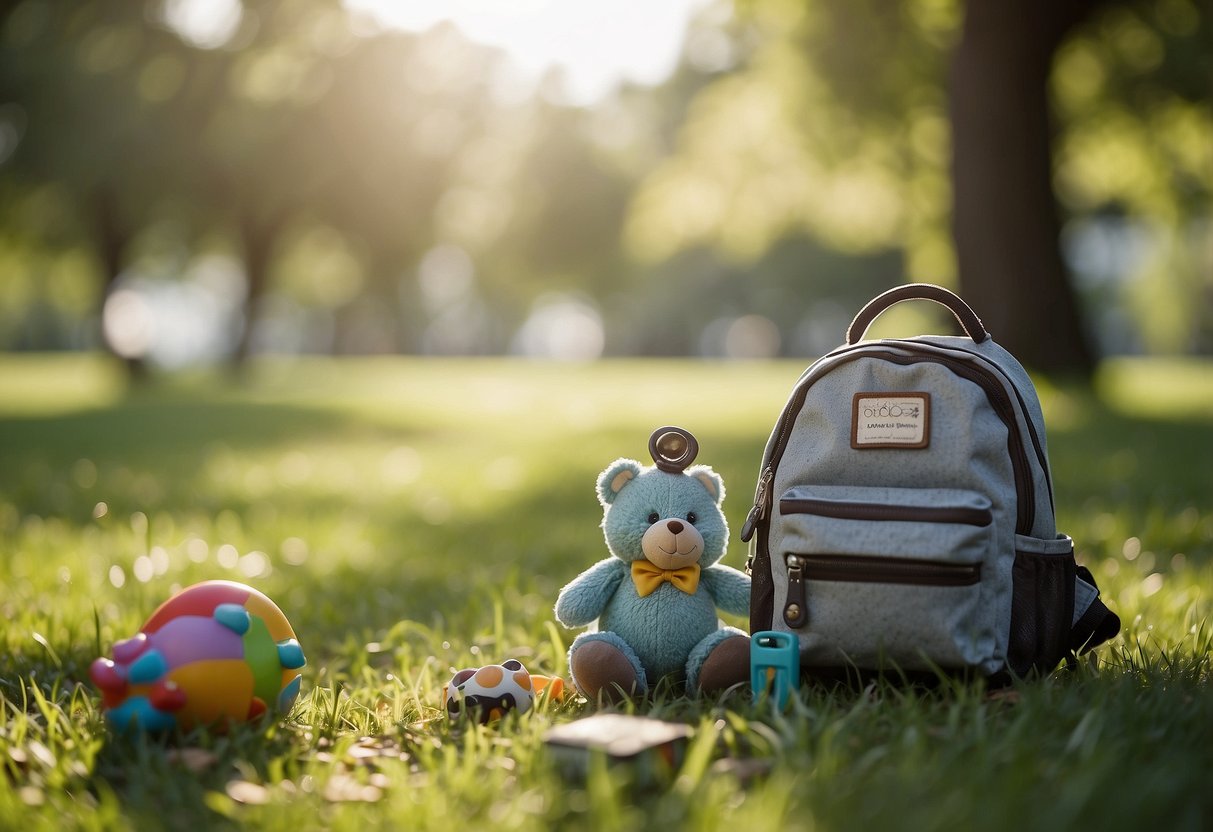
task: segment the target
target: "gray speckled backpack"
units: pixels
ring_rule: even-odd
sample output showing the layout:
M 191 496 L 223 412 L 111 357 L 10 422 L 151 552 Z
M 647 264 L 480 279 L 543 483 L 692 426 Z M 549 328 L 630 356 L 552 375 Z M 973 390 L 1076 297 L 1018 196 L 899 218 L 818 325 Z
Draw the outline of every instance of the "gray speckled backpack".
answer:
M 977 315 L 960 297 L 936 285 L 912 284 L 886 291 L 862 309 L 846 332 L 846 343 L 811 365 L 797 382 L 766 446 L 753 507 L 741 534 L 751 545 L 751 629 L 796 633 L 804 671 L 832 669 L 968 670 L 999 678 L 1051 671 L 1062 659 L 1088 650 L 1117 634 L 1120 620 L 1101 603 L 1091 572 L 1075 565 L 1072 539 L 1056 530 L 1042 411 L 1034 387 L 1021 365 L 991 339 Z M 920 336 L 907 339 L 861 340 L 872 320 L 895 303 L 921 299 L 943 304 L 956 316 L 967 336 Z

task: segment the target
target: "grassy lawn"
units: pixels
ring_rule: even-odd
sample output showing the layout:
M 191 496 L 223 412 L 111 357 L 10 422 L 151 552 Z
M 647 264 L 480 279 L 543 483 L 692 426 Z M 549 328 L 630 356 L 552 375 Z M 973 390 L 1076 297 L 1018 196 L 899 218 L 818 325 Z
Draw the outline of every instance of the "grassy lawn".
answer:
M 705 701 L 663 692 L 636 711 L 690 724 L 695 731 L 687 761 L 672 783 L 656 788 L 633 782 L 629 770 L 595 768 L 583 779 L 562 778 L 541 740 L 546 729 L 589 712 L 571 701 L 485 729 L 453 727 L 439 712 L 439 688 L 457 668 L 519 658 L 534 672 L 561 673 L 572 633 L 554 624 L 551 608 L 560 587 L 606 553 L 593 486 L 596 473 L 617 456 L 645 457 L 648 433 L 662 423 L 690 428 L 730 490 L 724 504 L 735 536 L 725 562 L 740 568 L 746 553 L 736 537 L 746 513 L 763 444 L 802 365 L 622 361 L 579 366 L 504 361 L 324 360 L 261 363 L 244 386 L 200 375 L 128 394 L 112 367 L 89 356 L 0 358 L 0 829 L 147 828 L 365 829 L 548 828 L 777 829 L 1206 829 L 1213 825 L 1213 702 L 1208 651 L 1213 641 L 1213 364 L 1153 361 L 1109 363 L 1092 390 L 1042 384 L 1060 520 L 1126 628 L 1094 661 L 992 696 L 974 684 L 927 692 L 877 685 L 856 693 L 804 689 L 786 716 L 755 705 L 742 693 Z M 269 730 L 136 741 L 110 736 L 86 673 L 89 662 L 136 629 L 174 589 L 211 577 L 241 580 L 262 589 L 286 611 L 308 655 L 303 696 L 289 719 Z

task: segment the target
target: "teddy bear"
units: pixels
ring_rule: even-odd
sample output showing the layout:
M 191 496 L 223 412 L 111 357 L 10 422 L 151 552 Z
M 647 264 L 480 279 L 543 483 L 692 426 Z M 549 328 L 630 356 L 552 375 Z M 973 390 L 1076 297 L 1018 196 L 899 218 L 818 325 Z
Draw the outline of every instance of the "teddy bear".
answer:
M 714 692 L 749 679 L 749 638 L 742 630 L 721 625 L 716 609 L 741 616 L 748 611 L 751 579 L 740 571 L 717 563 L 726 552 L 730 532 L 721 507 L 725 494 L 722 478 L 707 465 L 692 466 L 699 444 L 687 430 L 664 426 L 650 436 L 649 449 L 655 465 L 646 467 L 634 459 L 620 458 L 608 466 L 597 478 L 597 494 L 604 511 L 602 525 L 610 556 L 591 566 L 560 591 L 555 607 L 556 618 L 567 627 L 593 626 L 574 640 L 569 651 L 569 665 L 574 687 L 591 701 L 617 701 L 620 697 L 641 695 L 660 679 L 670 676 L 684 680 L 688 691 Z

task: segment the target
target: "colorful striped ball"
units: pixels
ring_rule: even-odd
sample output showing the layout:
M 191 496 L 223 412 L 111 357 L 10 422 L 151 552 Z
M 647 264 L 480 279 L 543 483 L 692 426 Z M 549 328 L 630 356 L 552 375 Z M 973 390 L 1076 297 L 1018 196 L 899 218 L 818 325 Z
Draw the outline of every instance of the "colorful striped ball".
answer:
M 119 732 L 188 729 L 201 726 L 221 729 L 233 723 L 251 721 L 271 712 L 281 717 L 289 711 L 299 693 L 305 656 L 285 615 L 267 596 L 247 585 L 229 581 L 207 581 L 186 588 L 161 605 L 133 637 L 113 645 L 113 659 L 99 658 L 90 667 L 90 675 L 101 692 L 107 719 Z

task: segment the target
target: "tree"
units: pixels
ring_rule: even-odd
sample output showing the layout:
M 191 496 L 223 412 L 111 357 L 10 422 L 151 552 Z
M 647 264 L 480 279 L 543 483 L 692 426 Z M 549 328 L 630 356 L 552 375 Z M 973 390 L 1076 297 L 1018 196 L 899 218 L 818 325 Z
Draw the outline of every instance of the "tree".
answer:
M 85 239 L 95 254 L 100 283 L 97 299 L 97 318 L 127 261 L 133 238 L 164 195 L 169 163 L 157 134 L 167 123 L 156 99 L 141 92 L 138 78 L 149 62 L 162 53 L 173 38 L 145 26 L 141 7 L 128 4 L 88 4 L 83 6 L 28 2 L 9 9 L 2 17 L 2 95 L 4 105 L 21 111 L 26 129 L 2 170 L 7 180 L 28 190 L 51 188 L 60 192 L 63 211 L 56 228 L 40 230 L 61 246 L 73 237 Z M 140 356 L 120 356 L 132 374 L 141 377 L 144 367 Z
M 904 0 L 821 0 L 812 4 L 755 0 L 727 27 L 741 54 L 738 69 L 711 82 L 693 101 L 677 152 L 649 179 L 634 202 L 630 235 L 635 249 L 656 259 L 697 243 L 712 242 L 739 258 L 752 260 L 781 237 L 803 228 L 841 250 L 903 249 L 909 279 L 956 282 L 1004 345 L 1036 369 L 1086 375 L 1094 361 L 1061 250 L 1055 148 L 1075 127 L 1055 117 L 1057 57 L 1076 38 L 1087 37 L 1105 9 L 1150 9 L 1149 4 L 1093 0 L 971 1 L 962 5 Z M 1207 114 L 1207 65 L 1191 46 L 1208 29 L 1202 13 L 1186 0 L 1170 0 L 1171 16 L 1195 16 L 1201 23 L 1168 30 L 1161 13 L 1137 11 L 1139 23 L 1172 70 L 1176 63 L 1206 73 L 1202 99 Z M 1161 70 L 1153 76 L 1156 87 L 1183 87 Z M 1213 184 L 1206 177 L 1199 187 L 1207 196 Z
M 228 230 L 242 256 L 246 282 L 243 326 L 231 353 L 231 364 L 239 369 L 250 355 L 253 337 L 283 235 L 295 220 L 313 213 L 341 172 L 333 158 L 342 151 L 342 135 L 324 120 L 318 106 L 333 84 L 326 65 L 353 38 L 339 0 L 318 0 L 306 5 L 275 0 L 246 0 L 244 7 L 251 33 L 236 49 L 189 49 L 191 85 L 179 101 L 178 131 L 169 135 L 185 175 L 183 190 L 201 210 L 200 223 Z
M 954 54 L 949 81 L 952 142 L 953 224 L 961 290 L 1002 344 L 1028 365 L 1048 370 L 1087 375 L 1093 370 L 1094 361 L 1059 247 L 1060 223 L 1052 186 L 1054 121 L 1049 101 L 1048 80 L 1057 49 L 1069 32 L 1101 3 L 1097 0 L 1032 0 L 1028 2 L 967 2 L 962 34 Z
M 391 326 L 391 348 L 412 352 L 420 343 L 418 332 L 424 322 L 412 280 L 418 260 L 439 240 L 436 218 L 462 152 L 477 134 L 487 100 L 485 85 L 490 65 L 500 57 L 493 51 L 470 43 L 451 27 L 441 27 L 421 36 L 388 31 L 361 40 L 358 46 L 330 62 L 331 84 L 316 106 L 316 119 L 331 141 L 326 164 L 331 172 L 314 207 L 317 218 L 339 230 L 360 252 L 365 274 L 364 296 Z

